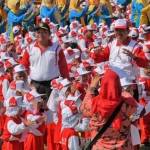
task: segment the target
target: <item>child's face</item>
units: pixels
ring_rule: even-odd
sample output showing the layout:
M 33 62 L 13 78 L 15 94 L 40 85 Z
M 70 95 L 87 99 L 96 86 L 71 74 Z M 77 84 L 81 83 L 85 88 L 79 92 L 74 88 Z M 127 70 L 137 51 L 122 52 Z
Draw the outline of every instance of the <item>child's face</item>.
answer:
M 0 115 L 3 115 L 5 112 L 5 106 L 4 108 L 3 103 L 0 102 Z
M 24 112 L 22 108 L 20 108 L 18 114 L 18 116 L 21 116 L 23 113 Z
M 15 45 L 13 43 L 9 42 L 8 41 L 6 48 L 8 53 L 9 52 L 15 52 Z
M 33 111 L 37 113 L 39 113 L 41 108 L 42 108 L 43 105 L 42 102 L 38 102 L 35 100 L 32 101 L 33 108 L 34 110 Z
M 71 86 L 71 92 L 70 90 L 71 94 L 74 94 L 76 90 L 76 87 L 74 82 Z
M 86 74 L 82 76 L 82 81 L 83 83 L 86 82 L 84 83 L 88 82 L 89 78 L 89 74 Z
M 7 74 L 12 81 L 13 77 L 13 67 L 7 69 Z
M 149 41 L 150 39 L 150 33 L 146 33 L 148 34 L 144 34 L 146 35 L 144 36 L 146 41 Z
M 134 88 L 131 84 L 130 86 L 126 87 L 125 91 L 129 92 L 133 97 L 134 93 Z
M 27 80 L 27 76 L 26 72 L 20 72 L 16 73 L 16 80 L 21 80 L 26 81 Z
M 86 39 L 87 38 L 91 38 L 93 36 L 93 32 L 91 31 L 87 31 L 85 34 Z
M 71 87 L 72 86 L 68 87 L 67 91 L 65 93 L 66 98 L 71 92 Z
M 144 71 L 145 75 L 150 77 L 150 69 L 144 69 Z
M 78 67 L 79 63 L 80 65 L 79 58 L 78 58 L 73 61 L 73 65 L 77 65 Z

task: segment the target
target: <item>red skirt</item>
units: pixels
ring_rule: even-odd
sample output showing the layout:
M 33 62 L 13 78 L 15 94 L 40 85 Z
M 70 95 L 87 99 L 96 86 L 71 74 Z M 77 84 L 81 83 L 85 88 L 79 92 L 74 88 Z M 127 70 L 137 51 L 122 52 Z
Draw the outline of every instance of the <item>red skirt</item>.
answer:
M 14 141 L 10 142 L 4 141 L 3 145 L 2 146 L 2 150 L 24 150 L 23 144 L 21 141 L 21 143 L 17 141 Z
M 141 135 L 141 141 L 142 143 L 147 142 L 149 141 L 150 135 L 150 113 L 140 119 L 140 123 Z M 140 103 L 144 105 L 144 106 L 148 103 L 143 99 L 139 101 L 141 102 Z
M 55 132 L 54 134 L 56 126 L 55 123 L 51 123 L 47 125 L 47 148 L 48 146 L 47 150 L 56 150 L 56 144 L 54 142 L 55 136 Z
M 42 136 L 36 136 L 32 134 L 28 134 L 28 135 L 24 143 L 24 149 L 27 150 L 44 150 L 44 137 Z

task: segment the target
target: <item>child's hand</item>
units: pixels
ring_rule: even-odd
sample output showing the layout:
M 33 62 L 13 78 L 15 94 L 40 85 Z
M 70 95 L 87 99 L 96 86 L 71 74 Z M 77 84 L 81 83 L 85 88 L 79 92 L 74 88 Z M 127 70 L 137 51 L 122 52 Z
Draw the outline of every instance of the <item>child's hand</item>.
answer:
M 36 121 L 39 122 L 45 122 L 47 120 L 47 116 L 45 115 L 40 116 L 42 117 L 38 117 L 40 118 Z
M 22 118 L 22 122 L 23 122 L 25 126 L 31 126 L 35 124 L 35 122 L 29 120 L 23 119 Z
M 100 80 L 100 76 L 98 75 L 96 76 L 92 79 L 92 81 L 90 87 L 97 87 L 98 83 Z

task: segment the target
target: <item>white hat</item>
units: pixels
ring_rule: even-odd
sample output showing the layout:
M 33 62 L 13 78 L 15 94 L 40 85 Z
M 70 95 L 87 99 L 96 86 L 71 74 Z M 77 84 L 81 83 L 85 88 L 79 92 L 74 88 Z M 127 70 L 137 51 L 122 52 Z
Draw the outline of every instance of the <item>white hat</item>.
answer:
M 13 67 L 18 64 L 13 58 L 11 58 L 9 59 L 4 62 L 4 67 L 6 71 L 7 69 Z
M 150 26 L 144 26 L 143 29 L 143 34 L 145 34 L 150 33 Z
M 16 81 L 12 81 L 10 84 L 10 89 L 18 91 L 24 91 L 25 89 L 25 82 L 22 80 L 18 80 Z
M 77 44 L 78 42 L 78 45 L 82 51 L 87 51 L 88 49 L 86 47 L 86 43 L 85 39 L 78 39 Z
M 14 26 L 13 29 L 13 34 L 17 34 L 20 30 L 20 28 L 17 24 L 17 26 Z
M 68 35 L 68 37 L 71 42 L 69 43 L 77 43 L 77 32 L 73 31 L 70 31 Z
M 61 81 L 64 79 L 61 77 L 54 79 L 51 81 L 51 88 L 54 89 L 59 89 L 60 84 L 60 80 Z
M 14 97 L 10 97 L 10 98 L 6 100 L 5 106 L 8 107 L 16 107 L 20 106 L 21 107 L 23 103 L 22 101 L 22 97 L 20 96 L 12 96 Z
M 62 43 L 71 43 L 72 41 L 70 40 L 72 39 L 67 36 L 64 36 L 60 39 L 64 42 Z
M 2 60 L 6 60 L 12 58 L 7 54 L 9 53 L 3 52 L 1 52 L 0 55 Z
M 88 25 L 84 28 L 88 31 L 92 31 L 97 30 L 97 25 L 95 24 L 91 24 L 93 25 Z
M 73 31 L 77 31 L 81 26 L 81 25 L 77 20 L 73 20 L 75 21 L 71 22 L 70 26 L 70 30 Z
M 85 67 L 84 68 L 91 66 L 95 66 L 95 63 L 93 59 L 91 58 L 86 59 L 82 60 L 82 63 L 80 65 L 81 68 Z
M 116 34 L 115 33 L 113 30 L 108 30 L 106 33 L 107 36 L 110 37 Z
M 64 51 L 65 56 L 67 63 L 72 63 L 74 60 L 79 58 L 80 56 L 80 50 L 78 49 L 73 49 L 69 47 L 70 48 L 68 48 L 65 50 Z
M 137 28 L 131 28 L 130 33 L 129 31 L 129 36 L 134 38 L 139 36 L 139 33 Z
M 74 95 L 67 95 L 69 96 L 65 99 L 68 100 L 75 101 L 75 102 L 80 98 L 81 94 L 82 93 L 78 93 Z
M 42 102 L 42 101 L 41 97 L 45 95 L 46 94 L 39 94 L 36 90 L 32 90 L 32 91 L 25 94 L 25 99 L 26 97 L 27 102 L 32 102 L 30 101 L 36 100 L 38 102 Z
M 100 22 L 102 23 L 99 23 L 98 27 L 100 28 L 106 24 L 104 22 Z
M 68 79 L 64 79 L 60 81 L 60 84 L 63 86 L 61 87 L 65 87 L 71 84 L 71 83 Z
M 143 34 L 141 33 L 140 32 L 139 37 L 138 39 L 144 41 L 145 39 Z
M 90 71 L 88 71 L 83 67 L 79 67 L 78 69 L 77 67 L 77 72 L 79 76 L 85 75 L 90 73 Z
M 127 29 L 128 27 L 128 25 L 127 20 L 123 19 L 119 19 L 115 21 L 115 23 L 114 28 L 117 29 Z
M 97 74 L 101 75 L 105 73 L 105 65 L 107 64 L 103 63 L 99 63 L 95 69 L 94 68 L 94 72 L 99 73 Z
M 70 37 L 77 37 L 78 33 L 75 31 L 70 31 L 68 35 Z
M 54 82 L 55 86 L 55 88 L 59 90 L 62 90 L 63 88 L 67 87 L 72 83 L 67 79 L 63 79 L 63 78 L 59 81 L 54 80 L 55 84 Z
M 20 64 L 14 67 L 14 72 L 16 73 L 26 71 L 25 67 L 22 65 Z
M 20 96 L 14 96 L 16 97 L 11 97 L 5 101 L 6 113 L 5 111 L 6 116 L 11 117 L 15 116 L 19 113 L 20 107 L 25 107 L 24 103 L 23 105 L 22 97 Z
M 48 18 L 42 18 L 42 22 L 45 23 L 50 23 L 50 19 Z
M 120 8 L 124 8 L 124 6 L 120 4 L 120 5 L 117 6 Z

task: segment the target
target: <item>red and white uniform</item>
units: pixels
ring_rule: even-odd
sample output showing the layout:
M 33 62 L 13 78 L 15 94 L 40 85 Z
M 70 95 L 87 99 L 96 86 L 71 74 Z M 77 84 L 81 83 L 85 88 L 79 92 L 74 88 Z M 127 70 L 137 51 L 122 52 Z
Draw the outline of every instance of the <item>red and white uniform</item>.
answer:
M 145 41 L 143 45 L 143 50 L 147 59 L 150 61 L 150 41 Z
M 140 123 L 141 135 L 141 141 L 142 143 L 147 142 L 148 142 L 148 141 L 150 137 L 150 125 L 149 127 L 150 121 L 150 113 L 148 113 L 146 112 L 147 115 L 146 115 L 140 119 Z M 150 102 L 150 76 L 149 78 L 147 77 L 141 77 L 140 80 L 140 82 L 144 83 L 142 85 L 141 93 L 142 91 L 141 96 L 140 103 L 146 107 L 146 104 L 147 106 Z
M 27 135 L 26 139 L 24 143 L 24 149 L 27 150 L 44 150 L 44 140 L 45 128 L 45 124 L 37 121 L 41 115 L 42 114 L 36 114 L 28 113 L 26 117 L 28 121 L 29 120 L 36 123 L 34 124 L 36 125 L 33 125 L 29 127 L 29 131 Z
M 79 143 L 78 133 L 74 130 L 76 129 L 70 128 L 66 128 L 62 130 L 61 136 L 61 140 L 62 150 L 80 150 Z
M 66 77 L 68 77 L 68 73 L 66 61 L 62 50 L 60 48 L 58 44 L 59 43 L 50 43 L 50 45 L 47 49 L 43 49 L 39 46 L 38 42 L 35 42 L 28 47 L 24 53 L 23 58 L 21 62 L 26 68 L 30 68 L 30 76 L 32 80 L 39 81 L 46 81 L 51 80 L 57 77 L 61 74 L 61 76 Z
M 23 148 L 24 132 L 25 132 L 27 128 L 22 121 L 18 114 L 19 114 L 20 109 L 20 105 L 22 101 L 22 98 L 20 97 L 12 97 L 8 99 L 6 105 L 6 113 L 5 111 L 6 117 L 5 123 L 4 125 L 2 137 L 1 137 L 4 142 L 2 148 L 2 150 L 23 150 Z
M 80 147 L 79 136 L 77 132 L 76 130 L 75 132 L 75 127 L 78 123 L 78 118 L 77 114 L 75 114 L 73 115 L 74 112 L 71 111 L 76 111 L 77 108 L 74 108 L 74 104 L 69 103 L 71 102 L 71 101 L 66 105 L 70 105 L 69 107 L 64 105 L 62 111 L 62 123 L 61 140 L 61 146 L 62 150 L 78 150 L 82 149 Z M 70 109 L 75 109 L 73 110 Z M 69 118 L 70 116 L 70 120 Z M 73 108 L 70 108 L 71 107 Z
M 3 133 L 4 129 L 5 122 L 6 118 L 6 115 L 2 114 L 0 114 L 0 133 Z
M 148 60 L 146 58 L 141 46 L 139 46 L 135 41 L 128 39 L 122 46 L 116 39 L 111 43 L 102 51 L 96 54 L 93 59 L 94 59 L 96 63 L 98 63 L 109 60 L 110 65 L 113 66 L 117 67 L 122 70 L 123 70 L 131 77 L 135 77 L 136 74 L 135 70 L 138 68 L 135 65 L 135 64 L 141 67 L 145 67 L 148 66 Z M 136 60 L 133 61 L 130 57 L 125 54 L 123 50 L 124 48 L 128 50 L 134 54 L 137 57 Z
M 4 99 L 6 99 L 6 95 L 9 88 L 9 86 L 12 80 L 11 76 L 9 74 L 5 74 L 4 77 L 2 84 L 2 92 Z
M 22 123 L 21 119 L 17 117 L 18 118 L 14 117 L 7 117 L 5 122 L 4 129 L 3 133 L 2 138 L 4 142 L 2 148 L 2 150 L 23 150 L 23 142 L 20 141 L 22 136 L 22 134 L 25 130 L 26 128 L 24 124 Z
M 3 89 L 3 85 L 4 75 L 0 75 L 0 101 L 4 101 L 4 98 L 2 90 Z

